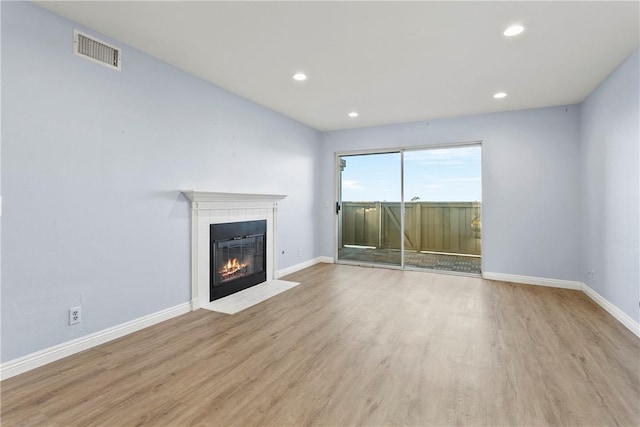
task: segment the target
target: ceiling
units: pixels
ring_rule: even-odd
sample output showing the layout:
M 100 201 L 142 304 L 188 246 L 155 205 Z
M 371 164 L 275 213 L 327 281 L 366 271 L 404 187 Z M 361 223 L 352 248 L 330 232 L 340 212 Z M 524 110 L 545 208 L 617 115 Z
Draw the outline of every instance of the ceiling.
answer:
M 138 49 L 192 74 L 319 130 L 324 131 L 492 112 L 579 103 L 639 44 L 639 2 L 415 2 L 299 1 L 295 2 L 139 1 L 36 2 L 45 8 Z M 512 23 L 521 23 L 527 29 L 520 35 L 509 39 L 501 33 Z M 305 82 L 296 82 L 290 77 L 299 70 L 309 75 Z M 491 95 L 499 91 L 508 92 L 507 98 L 497 100 Z M 356 119 L 346 116 L 351 110 L 360 113 Z M 123 56 L 123 68 L 127 67 L 126 50 Z

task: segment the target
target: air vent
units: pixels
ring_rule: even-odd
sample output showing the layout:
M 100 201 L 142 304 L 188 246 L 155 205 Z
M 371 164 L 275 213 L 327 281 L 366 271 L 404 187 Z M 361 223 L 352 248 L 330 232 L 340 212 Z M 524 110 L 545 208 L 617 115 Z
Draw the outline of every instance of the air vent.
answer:
M 96 38 L 87 34 L 74 29 L 74 53 L 79 56 L 96 63 L 98 63 L 113 69 L 120 71 L 121 67 L 121 49 L 118 48 Z

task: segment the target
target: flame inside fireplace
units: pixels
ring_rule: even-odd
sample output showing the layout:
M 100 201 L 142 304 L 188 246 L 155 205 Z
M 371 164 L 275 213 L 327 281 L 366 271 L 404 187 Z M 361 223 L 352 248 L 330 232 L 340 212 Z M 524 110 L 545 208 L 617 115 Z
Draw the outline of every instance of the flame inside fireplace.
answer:
M 240 263 L 237 258 L 233 258 L 228 260 L 222 267 L 219 271 L 220 275 L 225 279 L 239 275 L 245 273 L 248 265 L 247 263 Z

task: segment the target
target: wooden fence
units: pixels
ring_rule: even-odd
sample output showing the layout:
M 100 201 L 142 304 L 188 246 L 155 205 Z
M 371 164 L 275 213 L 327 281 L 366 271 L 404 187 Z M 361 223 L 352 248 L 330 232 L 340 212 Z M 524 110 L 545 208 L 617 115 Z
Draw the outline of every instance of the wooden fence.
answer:
M 480 255 L 481 242 L 481 202 L 406 202 L 405 207 L 406 214 L 405 225 L 405 249 L 415 251 L 429 251 Z M 368 246 L 383 249 L 400 249 L 400 214 L 401 206 L 399 202 L 347 202 L 342 203 L 341 213 L 342 245 Z

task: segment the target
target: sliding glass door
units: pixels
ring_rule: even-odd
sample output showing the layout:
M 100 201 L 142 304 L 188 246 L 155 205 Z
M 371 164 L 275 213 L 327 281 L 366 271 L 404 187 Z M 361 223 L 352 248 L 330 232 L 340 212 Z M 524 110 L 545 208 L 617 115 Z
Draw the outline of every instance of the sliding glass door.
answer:
M 477 274 L 481 274 L 481 147 L 477 145 L 451 148 L 439 148 L 409 151 L 404 152 L 405 251 L 404 260 L 405 267 L 430 269 L 442 271 Z
M 388 153 L 342 155 L 338 157 L 338 195 L 336 207 L 338 222 L 338 242 L 337 257 L 339 262 L 391 266 L 414 269 L 428 269 L 461 273 L 481 274 L 481 146 L 477 144 L 451 147 L 401 151 Z
M 339 178 L 338 201 L 336 207 L 338 218 L 338 260 L 363 264 L 380 264 L 390 266 L 402 266 L 401 239 L 401 153 L 390 153 L 347 155 L 339 157 Z

